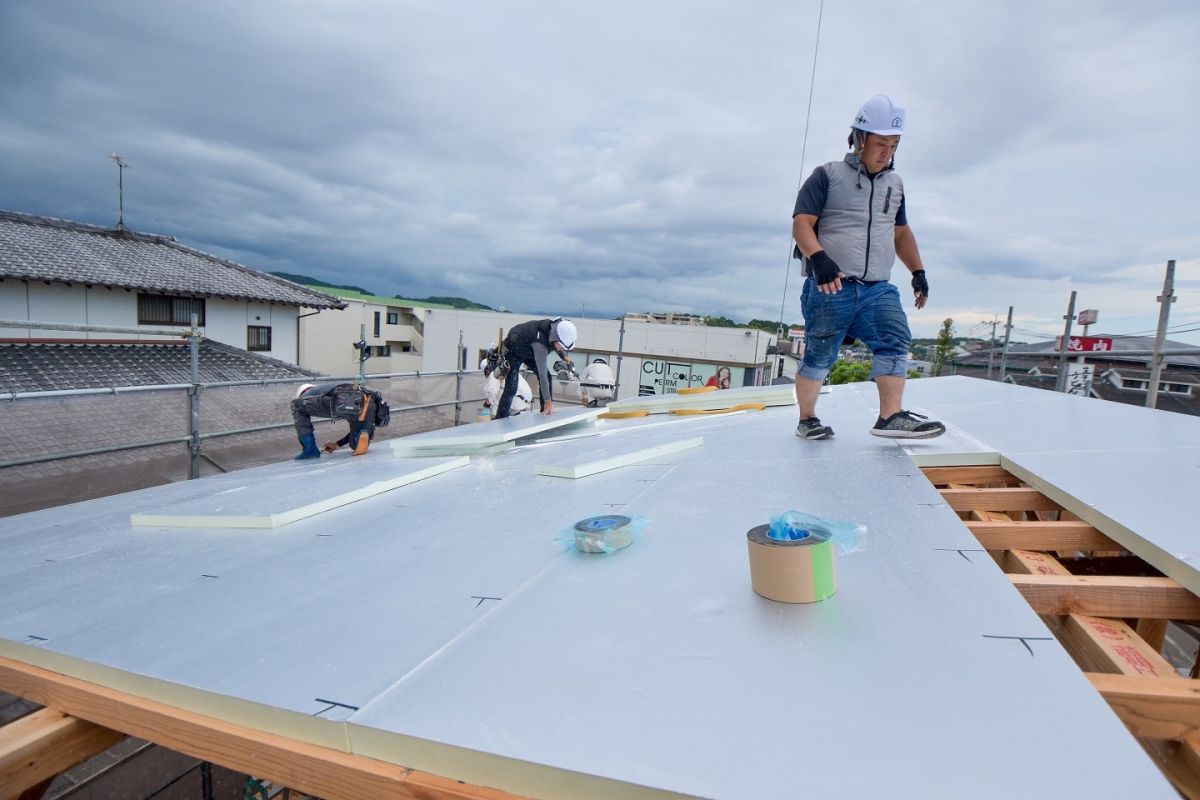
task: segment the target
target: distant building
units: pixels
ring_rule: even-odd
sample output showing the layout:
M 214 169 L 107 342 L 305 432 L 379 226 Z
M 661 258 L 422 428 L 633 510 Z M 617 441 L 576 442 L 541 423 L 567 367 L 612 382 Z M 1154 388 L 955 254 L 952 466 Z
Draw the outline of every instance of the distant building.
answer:
M 333 297 L 234 262 L 180 244 L 175 238 L 0 210 L 0 319 L 154 329 L 187 327 L 195 313 L 205 338 L 295 364 L 298 359 L 298 312 L 302 306 L 317 311 L 342 308 L 345 304 Z M 161 336 L 8 328 L 0 328 L 0 342 L 163 340 Z
M 1113 350 L 1068 354 L 1068 367 L 1070 372 L 1083 377 L 1079 391 L 1097 398 L 1139 406 L 1146 404 L 1151 356 L 1144 354 L 1154 348 L 1154 337 L 1103 337 L 1097 334 L 1097 338 L 1113 338 Z M 1186 343 L 1168 340 L 1164 346 L 1165 354 L 1155 408 L 1200 416 L 1200 353 L 1181 354 L 1169 352 L 1173 350 L 1200 350 Z M 1055 390 L 1059 367 L 1059 352 L 1054 341 L 1011 346 L 1007 355 L 1005 380 L 1022 385 Z M 992 380 L 999 380 L 1003 348 L 982 350 L 955 358 L 944 366 L 942 375 L 955 374 L 987 378 L 990 357 Z M 1138 354 L 1122 354 L 1133 350 Z
M 8 514 L 184 478 L 190 473 L 189 424 L 192 382 L 191 349 L 183 336 L 87 330 L 88 325 L 148 331 L 187 330 L 195 313 L 203 336 L 199 344 L 199 383 L 205 386 L 198 408 L 201 430 L 206 436 L 233 431 L 237 434 L 204 440 L 202 471 L 209 472 L 287 457 L 297 444 L 287 424 L 288 404 L 299 384 L 316 379 L 316 373 L 296 367 L 299 311 L 302 306 L 321 311 L 344 307 L 336 298 L 179 244 L 171 238 L 0 210 L 0 320 L 78 326 L 79 330 L 0 327 L 0 495 L 6 498 L 0 512 Z M 217 383 L 287 380 L 283 383 L 213 387 Z
M 365 371 L 375 374 L 416 371 L 424 373 L 464 369 L 477 370 L 488 349 L 495 346 L 514 325 L 548 316 L 462 309 L 381 296 L 370 296 L 330 287 L 310 286 L 315 292 L 334 293 L 348 306 L 348 312 L 301 317 L 301 366 L 340 376 L 358 372 L 358 357 L 353 345 L 365 324 L 367 344 L 372 354 Z M 579 371 L 594 358 L 604 357 L 617 372 L 617 353 L 624 347 L 619 371 L 620 397 L 672 393 L 681 388 L 716 384 L 734 387 L 770 383 L 775 362 L 776 337 L 758 329 L 717 327 L 640 319 L 597 319 L 564 315 L 576 324 L 579 337 L 571 357 Z M 555 394 L 572 397 L 572 384 L 556 381 Z M 466 354 L 461 358 L 458 348 L 460 337 Z M 552 353 L 549 366 L 552 375 L 556 358 Z
M 663 313 L 647 312 L 630 312 L 625 315 L 626 321 L 682 325 L 706 325 L 705 317 L 696 315 L 667 312 Z

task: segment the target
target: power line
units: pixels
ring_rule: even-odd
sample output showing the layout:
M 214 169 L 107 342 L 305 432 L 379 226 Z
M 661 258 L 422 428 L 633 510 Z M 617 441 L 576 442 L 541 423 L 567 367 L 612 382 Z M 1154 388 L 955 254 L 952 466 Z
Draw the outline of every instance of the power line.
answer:
M 824 0 L 820 0 L 818 20 L 814 45 L 814 52 L 810 78 L 810 88 L 809 92 L 804 133 L 802 141 L 802 154 L 797 189 L 797 195 L 803 186 L 807 141 L 811 116 L 811 108 L 813 97 L 822 20 Z M 781 311 L 777 330 L 782 332 L 788 286 L 790 279 L 790 267 L 793 259 L 791 248 L 789 244 L 785 273 L 785 281 L 781 303 Z

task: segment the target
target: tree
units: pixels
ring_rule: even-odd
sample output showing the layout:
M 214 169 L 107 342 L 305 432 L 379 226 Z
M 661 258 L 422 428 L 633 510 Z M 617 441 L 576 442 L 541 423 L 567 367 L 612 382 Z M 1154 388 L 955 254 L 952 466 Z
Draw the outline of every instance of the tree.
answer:
M 858 382 L 864 382 L 869 380 L 871 366 L 871 362 L 849 362 L 839 359 L 833 366 L 830 372 L 829 383 L 834 384 L 844 384 Z
M 933 376 L 939 376 L 947 359 L 953 350 L 954 342 L 954 327 L 952 318 L 946 318 L 943 323 L 936 339 L 934 359 L 931 371 Z

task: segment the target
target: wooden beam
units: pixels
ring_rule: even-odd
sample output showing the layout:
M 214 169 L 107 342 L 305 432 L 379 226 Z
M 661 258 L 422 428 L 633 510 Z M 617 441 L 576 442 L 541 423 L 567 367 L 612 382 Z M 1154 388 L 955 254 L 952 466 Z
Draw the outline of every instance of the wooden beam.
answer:
M 1091 672 L 1167 678 L 1185 680 L 1177 674 L 1172 665 L 1123 621 L 1073 614 L 1063 619 L 1056 632 L 1062 644 L 1083 670 Z
M 1018 479 L 1002 467 L 997 465 L 988 466 L 964 466 L 926 467 L 921 470 L 930 482 L 936 485 L 955 483 L 969 484 L 980 482 L 1008 481 L 1018 483 Z
M 1017 549 L 1051 551 L 1064 551 L 1107 549 L 1120 549 L 1120 545 L 1088 523 L 1076 521 L 1035 522 L 994 521 L 967 521 L 966 525 L 976 537 L 984 549 L 992 550 Z
M 1200 598 L 1170 578 L 1103 576 L 1010 575 L 1010 579 L 1038 614 L 1081 614 L 1104 617 L 1200 620 Z
M 330 800 L 383 797 L 411 800 L 511 800 L 514 796 L 507 793 L 409 769 L 402 766 L 307 743 L 209 717 L 68 676 L 0 657 L 0 689 L 186 754 L 256 776 Z
M 44 708 L 0 727 L 0 799 L 18 798 L 24 792 L 107 749 L 125 738 L 124 734 L 62 713 L 54 709 Z
M 1152 739 L 1179 740 L 1196 736 L 1200 731 L 1200 682 L 1176 676 L 1154 678 L 1112 674 L 1088 673 L 1087 677 L 1135 736 Z
M 1136 631 L 1139 636 L 1157 652 L 1162 652 L 1169 621 L 1164 619 L 1142 619 L 1137 621 Z
M 1008 574 L 1070 575 L 1070 571 L 1065 567 L 1053 556 L 1043 553 L 1019 549 L 1015 549 L 1004 552 L 1002 567 Z
M 1028 487 L 1011 487 L 1007 488 L 991 488 L 943 489 L 939 490 L 950 507 L 958 511 L 1023 511 L 1056 510 L 1060 509 L 1059 505 L 1036 489 Z

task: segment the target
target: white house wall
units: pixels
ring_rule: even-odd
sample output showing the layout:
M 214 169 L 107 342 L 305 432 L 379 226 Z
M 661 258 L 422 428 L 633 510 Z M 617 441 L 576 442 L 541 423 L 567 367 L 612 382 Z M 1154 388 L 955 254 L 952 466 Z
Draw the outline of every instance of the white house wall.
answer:
M 0 282 L 0 318 L 9 319 L 134 328 L 162 329 L 173 326 L 155 325 L 139 326 L 137 320 L 137 291 L 130 290 L 9 280 Z M 206 324 L 203 329 L 204 335 L 213 340 L 242 349 L 247 347 L 247 325 L 263 325 L 272 327 L 272 350 L 261 354 L 293 363 L 297 361 L 297 307 L 207 297 L 205 305 Z M 161 335 L 148 334 L 144 335 L 103 332 L 86 332 L 33 329 L 3 329 L 0 338 L 119 340 L 163 339 Z

